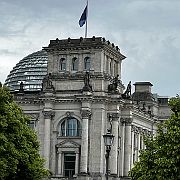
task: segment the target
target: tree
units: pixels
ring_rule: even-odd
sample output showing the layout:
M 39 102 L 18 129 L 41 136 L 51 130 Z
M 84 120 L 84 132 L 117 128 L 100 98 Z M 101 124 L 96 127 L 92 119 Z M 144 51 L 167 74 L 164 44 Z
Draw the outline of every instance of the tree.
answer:
M 140 156 L 140 161 L 135 163 L 134 167 L 132 169 L 129 173 L 133 180 L 176 180 L 180 179 L 180 98 L 177 94 L 177 96 L 169 100 L 169 105 L 172 111 L 171 117 L 163 123 L 158 126 L 158 128 L 157 133 L 155 137 L 147 138 L 146 136 L 145 141 L 146 149 L 141 151 Z
M 5 87 L 0 86 L 0 180 L 38 180 L 49 175 L 49 171 L 44 168 L 44 160 L 40 157 L 39 150 L 39 144 L 36 133 L 28 126 L 29 119 L 23 113 L 22 109 L 13 101 L 13 97 L 10 93 L 8 89 Z

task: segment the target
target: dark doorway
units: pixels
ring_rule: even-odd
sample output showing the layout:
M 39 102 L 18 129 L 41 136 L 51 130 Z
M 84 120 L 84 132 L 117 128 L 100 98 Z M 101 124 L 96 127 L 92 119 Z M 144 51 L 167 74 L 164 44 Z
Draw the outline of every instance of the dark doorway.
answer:
M 75 153 L 65 153 L 64 156 L 64 171 L 65 177 L 72 178 L 75 173 L 75 165 L 76 157 Z

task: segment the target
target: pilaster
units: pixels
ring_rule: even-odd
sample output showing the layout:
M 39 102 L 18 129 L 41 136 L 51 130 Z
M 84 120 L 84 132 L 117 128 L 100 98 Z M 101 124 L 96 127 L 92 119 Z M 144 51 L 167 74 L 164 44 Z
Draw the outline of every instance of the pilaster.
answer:
M 85 174 L 89 173 L 88 172 L 87 168 L 88 166 L 88 131 L 89 119 L 91 115 L 91 114 L 90 110 L 83 110 L 81 111 L 82 121 L 82 132 L 81 147 L 81 156 L 80 169 L 80 173 Z
M 113 144 L 111 148 L 110 157 L 110 171 L 111 175 L 116 176 L 117 176 L 118 159 L 118 132 L 119 120 L 120 114 L 118 113 L 109 113 L 108 115 L 110 120 L 112 124 L 112 133 L 114 136 L 114 140 Z
M 131 161 L 131 151 L 132 153 L 131 146 L 131 130 L 132 118 L 121 118 L 121 122 L 125 124 L 124 140 L 124 150 L 125 148 L 124 155 L 124 171 L 123 176 L 128 176 L 128 173 L 130 169 Z
M 44 156 L 46 160 L 45 165 L 45 167 L 49 169 L 50 167 L 50 138 L 51 122 L 52 117 L 53 119 L 54 113 L 55 112 L 49 111 L 43 111 L 44 119 Z

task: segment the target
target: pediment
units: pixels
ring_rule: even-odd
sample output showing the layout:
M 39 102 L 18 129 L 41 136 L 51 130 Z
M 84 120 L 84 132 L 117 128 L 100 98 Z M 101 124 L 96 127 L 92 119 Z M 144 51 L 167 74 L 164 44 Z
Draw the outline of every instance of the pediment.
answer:
M 61 148 L 70 148 L 68 147 L 74 148 L 78 148 L 81 146 L 79 144 L 71 140 L 65 140 L 56 145 L 56 147 Z

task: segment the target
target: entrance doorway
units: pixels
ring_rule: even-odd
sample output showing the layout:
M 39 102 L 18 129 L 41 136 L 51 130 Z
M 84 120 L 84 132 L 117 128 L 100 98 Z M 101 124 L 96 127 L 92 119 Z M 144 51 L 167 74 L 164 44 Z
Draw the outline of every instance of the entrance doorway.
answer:
M 64 171 L 65 177 L 72 178 L 75 173 L 75 168 L 76 154 L 74 153 L 65 153 L 64 156 Z

